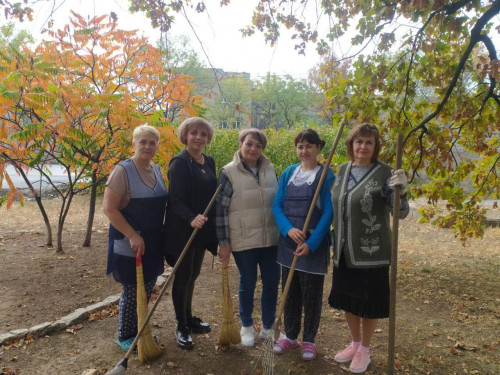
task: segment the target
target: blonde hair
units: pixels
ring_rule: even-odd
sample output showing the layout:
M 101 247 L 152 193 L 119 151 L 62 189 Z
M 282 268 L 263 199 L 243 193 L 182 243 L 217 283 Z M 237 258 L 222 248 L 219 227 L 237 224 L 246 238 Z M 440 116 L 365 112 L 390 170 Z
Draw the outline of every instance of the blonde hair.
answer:
M 143 124 L 136 127 L 133 132 L 133 140 L 134 142 L 138 140 L 143 134 L 147 134 L 151 135 L 155 137 L 157 142 L 158 143 L 160 139 L 160 134 L 158 130 L 154 127 L 147 124 Z
M 213 125 L 204 119 L 197 117 L 192 117 L 187 119 L 182 122 L 178 129 L 178 136 L 181 142 L 185 145 L 187 145 L 187 135 L 189 131 L 193 128 L 197 127 L 201 127 L 205 128 L 208 134 L 208 144 L 212 140 L 214 131 Z

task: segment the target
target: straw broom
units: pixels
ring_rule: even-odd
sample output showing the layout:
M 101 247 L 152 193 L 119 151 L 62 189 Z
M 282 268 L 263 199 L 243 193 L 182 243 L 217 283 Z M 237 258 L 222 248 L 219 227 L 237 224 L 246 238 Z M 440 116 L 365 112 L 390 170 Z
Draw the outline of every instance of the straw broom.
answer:
M 222 271 L 223 310 L 223 321 L 218 343 L 220 345 L 227 346 L 231 344 L 238 344 L 241 342 L 241 338 L 239 328 L 234 319 L 233 308 L 232 301 L 229 289 L 228 274 L 228 264 L 223 264 Z
M 148 314 L 148 307 L 147 298 L 144 281 L 142 262 L 142 256 L 137 256 L 136 261 L 137 295 L 137 311 L 138 325 L 140 326 L 144 325 L 145 327 L 139 338 L 137 346 L 138 346 L 138 358 L 141 364 L 149 362 L 160 356 L 162 351 L 153 338 L 150 325 L 146 318 Z
M 285 287 L 282 293 L 281 299 L 271 333 L 266 340 L 264 346 L 264 350 L 262 354 L 263 373 L 269 375 L 273 373 L 273 365 L 274 357 L 273 348 L 274 340 L 279 339 L 280 333 L 281 317 L 284 311 L 286 301 L 289 290 L 298 259 L 297 255 L 294 256 L 286 282 Z M 343 132 L 345 121 L 342 121 L 339 126 L 338 132 L 334 141 L 324 168 L 310 206 L 302 231 L 305 233 L 308 229 L 313 212 L 332 159 Z
M 173 280 L 175 274 L 180 265 L 181 262 L 194 239 L 199 229 L 195 228 L 180 255 L 170 275 L 169 275 L 156 300 L 143 323 L 129 350 L 123 359 L 119 361 L 115 367 L 106 373 L 106 375 L 122 375 L 126 373 L 128 363 L 128 359 L 132 353 L 134 347 L 145 330 L 151 318 L 153 313 L 157 307 L 166 290 Z M 214 203 L 217 196 L 221 190 L 222 186 L 219 185 L 202 215 L 207 216 Z

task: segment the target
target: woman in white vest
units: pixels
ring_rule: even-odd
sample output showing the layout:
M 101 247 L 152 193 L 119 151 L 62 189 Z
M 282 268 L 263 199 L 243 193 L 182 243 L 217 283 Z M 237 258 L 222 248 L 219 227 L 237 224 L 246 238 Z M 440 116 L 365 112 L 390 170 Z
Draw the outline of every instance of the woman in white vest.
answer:
M 278 237 L 279 232 L 271 210 L 278 186 L 278 181 L 273 165 L 263 154 L 267 141 L 265 134 L 257 128 L 246 128 L 239 133 L 239 148 L 234 155 L 233 161 L 222 168 L 218 179 L 223 188 L 216 201 L 216 228 L 219 245 L 219 258 L 226 266 L 232 253 L 240 274 L 239 285 L 239 307 L 242 326 L 241 331 L 242 345 L 253 346 L 255 342 L 255 333 L 252 319 L 254 295 L 258 268 L 260 268 L 262 283 L 261 307 L 262 313 L 262 326 L 260 330 L 260 338 L 267 338 L 275 318 L 280 272 L 276 262 Z
M 409 207 L 405 192 L 407 182 L 404 170 L 400 169 L 394 172 L 390 166 L 379 161 L 380 141 L 379 131 L 374 125 L 365 124 L 354 127 L 349 133 L 346 142 L 348 156 L 350 161 L 341 165 L 332 189 L 332 200 L 335 213 L 334 222 L 334 261 L 333 284 L 328 303 L 334 308 L 344 310 L 352 341 L 345 349 L 337 353 L 333 360 L 339 363 L 351 362 L 350 371 L 354 373 L 363 373 L 370 363 L 370 344 L 379 319 L 389 317 L 389 268 L 391 256 L 391 240 L 390 217 L 392 209 L 394 186 L 401 185 L 401 202 L 399 214 L 400 219 L 406 217 L 409 211 Z

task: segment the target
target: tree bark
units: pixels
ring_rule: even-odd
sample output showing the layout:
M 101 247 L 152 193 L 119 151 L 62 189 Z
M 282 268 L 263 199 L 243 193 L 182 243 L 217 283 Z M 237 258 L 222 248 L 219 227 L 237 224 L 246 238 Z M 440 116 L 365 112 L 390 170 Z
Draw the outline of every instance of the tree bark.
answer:
M 35 200 L 41 213 L 46 227 L 47 233 L 46 247 L 52 247 L 53 245 L 52 231 L 50 221 L 43 205 L 41 197 L 36 191 L 26 175 L 23 169 L 18 166 L 17 163 L 12 160 L 8 160 L 16 169 L 20 174 L 35 198 Z
M 66 217 L 69 211 L 69 210 L 74 194 L 72 190 L 65 195 L 62 195 L 62 200 L 63 202 L 61 206 L 58 223 L 57 239 L 57 243 L 56 252 L 59 254 L 64 254 L 64 251 L 62 243 L 62 233 Z
M 83 247 L 91 247 L 92 229 L 95 213 L 95 209 L 97 193 L 97 186 L 98 188 L 97 179 L 97 171 L 93 169 L 91 180 L 92 185 L 91 188 L 90 195 L 89 210 L 85 238 L 83 243 Z

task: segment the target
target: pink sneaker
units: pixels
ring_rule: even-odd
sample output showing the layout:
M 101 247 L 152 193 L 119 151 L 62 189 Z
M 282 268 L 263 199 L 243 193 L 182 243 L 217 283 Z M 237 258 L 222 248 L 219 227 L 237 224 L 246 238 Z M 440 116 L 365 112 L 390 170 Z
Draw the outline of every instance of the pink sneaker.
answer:
M 295 340 L 294 342 L 291 341 L 286 338 L 283 338 L 278 340 L 274 343 L 273 352 L 277 354 L 282 354 L 287 351 L 300 347 L 300 346 L 299 342 Z
M 333 360 L 339 363 L 343 363 L 350 362 L 354 357 L 358 349 L 351 344 L 341 351 L 336 354 Z
M 350 367 L 350 372 L 355 373 L 362 373 L 366 371 L 371 361 L 370 355 L 369 353 L 364 351 L 365 350 L 358 350 L 352 360 Z

